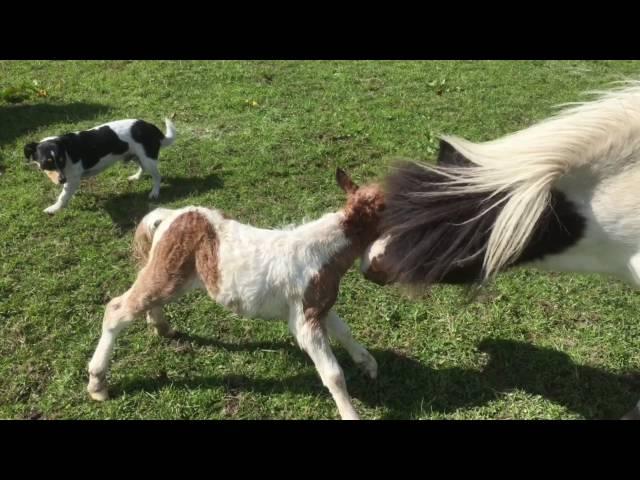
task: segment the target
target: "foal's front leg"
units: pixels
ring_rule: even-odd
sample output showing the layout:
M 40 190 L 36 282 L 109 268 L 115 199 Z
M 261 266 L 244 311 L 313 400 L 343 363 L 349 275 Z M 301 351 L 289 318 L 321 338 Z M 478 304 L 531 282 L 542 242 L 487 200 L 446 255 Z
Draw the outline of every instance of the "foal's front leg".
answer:
M 625 414 L 622 418 L 622 420 L 640 420 L 640 400 L 637 405 L 631 410 Z
M 332 351 L 329 341 L 321 323 L 324 319 L 309 317 L 305 317 L 302 304 L 297 303 L 290 306 L 289 327 L 299 345 L 311 358 L 324 384 L 329 390 L 333 397 L 343 420 L 357 420 L 359 417 L 353 406 L 346 387 L 346 382 L 341 368 Z
M 354 339 L 347 324 L 332 310 L 326 315 L 326 326 L 330 336 L 339 342 L 347 351 L 355 363 L 368 374 L 370 378 L 375 379 L 377 375 L 378 368 L 377 363 L 373 356 L 368 352 L 366 348 Z
M 628 265 L 631 275 L 631 281 L 636 287 L 640 287 L 640 253 L 634 254 L 629 261 Z M 634 408 L 625 414 L 622 418 L 624 420 L 640 420 L 640 402 L 639 400 Z

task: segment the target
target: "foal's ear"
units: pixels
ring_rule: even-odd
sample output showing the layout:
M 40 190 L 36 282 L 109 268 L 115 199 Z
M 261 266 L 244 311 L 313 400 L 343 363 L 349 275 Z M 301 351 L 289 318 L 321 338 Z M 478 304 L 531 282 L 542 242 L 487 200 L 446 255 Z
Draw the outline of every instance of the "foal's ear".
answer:
M 354 193 L 359 189 L 358 185 L 354 183 L 346 172 L 339 168 L 337 168 L 336 173 L 336 180 L 338 185 L 345 193 L 350 194 Z

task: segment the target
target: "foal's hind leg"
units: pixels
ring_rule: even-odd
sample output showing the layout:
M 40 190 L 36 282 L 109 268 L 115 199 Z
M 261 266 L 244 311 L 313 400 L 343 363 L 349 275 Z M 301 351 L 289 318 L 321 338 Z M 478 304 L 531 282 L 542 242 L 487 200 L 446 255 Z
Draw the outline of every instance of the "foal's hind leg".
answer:
M 98 345 L 88 366 L 90 377 L 87 391 L 94 400 L 102 401 L 108 399 L 107 385 L 105 379 L 116 338 L 123 329 L 132 323 L 134 319 L 145 312 L 149 312 L 148 320 L 159 332 L 168 334 L 171 330 L 162 312 L 162 305 L 175 297 L 175 294 L 181 290 L 182 285 L 172 281 L 170 277 L 160 278 L 151 278 L 156 274 L 148 265 L 140 273 L 135 283 L 125 294 L 110 301 L 106 306 L 102 328 L 102 333 Z
M 167 320 L 163 310 L 163 306 L 152 307 L 147 313 L 146 316 L 147 324 L 153 327 L 155 333 L 160 336 L 168 338 L 172 338 L 176 336 L 177 332 L 170 325 Z
M 90 376 L 87 390 L 90 396 L 95 400 L 102 401 L 107 399 L 108 395 L 106 381 L 106 375 L 110 358 L 112 354 L 117 335 L 135 319 L 135 317 L 143 312 L 143 308 L 136 308 L 136 303 L 130 300 L 135 289 L 135 283 L 134 286 L 122 296 L 114 298 L 107 304 L 103 320 L 102 333 L 98 345 L 88 366 Z

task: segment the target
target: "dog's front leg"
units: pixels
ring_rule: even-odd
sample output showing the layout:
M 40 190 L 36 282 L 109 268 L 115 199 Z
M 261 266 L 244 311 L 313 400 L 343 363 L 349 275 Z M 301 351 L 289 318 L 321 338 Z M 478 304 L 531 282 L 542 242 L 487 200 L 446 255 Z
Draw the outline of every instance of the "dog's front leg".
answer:
M 68 178 L 67 182 L 64 184 L 63 189 L 56 202 L 56 203 L 50 206 L 43 211 L 46 213 L 51 214 L 55 213 L 66 206 L 71 198 L 78 188 L 80 183 L 80 179 Z

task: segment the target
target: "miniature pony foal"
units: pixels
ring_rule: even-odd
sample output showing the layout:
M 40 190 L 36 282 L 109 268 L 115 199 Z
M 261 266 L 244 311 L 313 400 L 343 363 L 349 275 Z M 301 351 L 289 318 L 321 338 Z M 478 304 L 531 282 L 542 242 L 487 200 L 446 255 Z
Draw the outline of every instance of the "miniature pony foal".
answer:
M 326 214 L 319 219 L 288 230 L 265 230 L 242 224 L 225 216 L 217 210 L 191 206 L 177 210 L 157 209 L 147 214 L 136 230 L 134 242 L 138 254 L 144 264 L 131 288 L 121 296 L 110 301 L 106 307 L 100 340 L 89 366 L 90 379 L 87 389 L 93 399 L 101 401 L 108 397 L 105 377 L 117 335 L 138 316 L 146 313 L 147 321 L 159 335 L 170 337 L 176 335 L 163 314 L 163 305 L 175 300 L 190 289 L 204 289 L 213 300 L 240 315 L 268 319 L 288 319 L 288 325 L 298 344 L 311 358 L 324 384 L 330 390 L 342 419 L 358 419 L 347 390 L 343 372 L 332 351 L 327 334 L 342 344 L 355 362 L 372 378 L 377 377 L 377 363 L 367 350 L 353 338 L 348 327 L 332 308 L 337 298 L 341 278 L 355 261 L 378 236 L 378 223 L 384 207 L 384 198 L 381 188 L 374 184 L 360 188 L 339 168 L 336 173 L 337 184 L 347 193 L 346 206 L 338 212 Z

